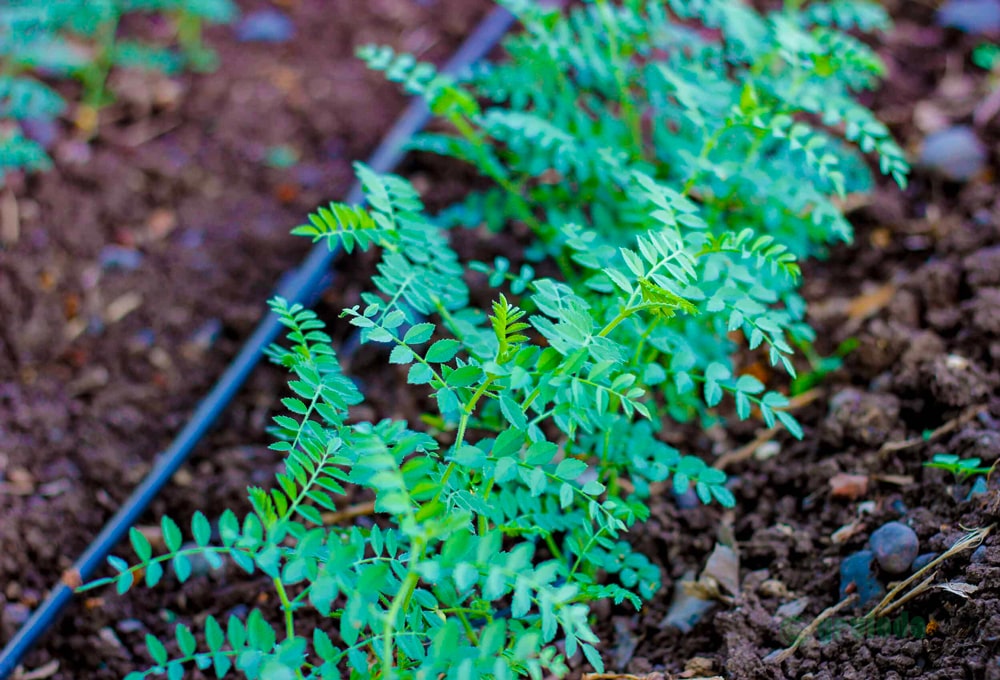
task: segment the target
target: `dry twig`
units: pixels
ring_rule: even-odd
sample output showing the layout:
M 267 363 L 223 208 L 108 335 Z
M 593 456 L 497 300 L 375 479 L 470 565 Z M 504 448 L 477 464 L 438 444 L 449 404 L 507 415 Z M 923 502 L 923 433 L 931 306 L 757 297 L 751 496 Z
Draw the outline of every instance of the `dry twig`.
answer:
M 326 512 L 321 515 L 325 525 L 336 524 L 362 516 L 374 514 L 375 508 L 374 500 L 362 503 L 356 504 L 335 512 Z
M 896 609 L 900 605 L 892 603 L 896 596 L 948 558 L 966 550 L 979 546 L 992 529 L 993 525 L 987 527 L 972 530 L 954 544 L 946 551 L 909 577 L 895 586 L 863 619 L 870 619 L 885 615 Z M 900 601 L 908 601 L 928 588 L 929 584 L 921 583 L 914 587 L 913 592 L 905 594 Z
M 761 446 L 774 438 L 782 428 L 778 426 L 774 426 L 760 433 L 755 439 L 744 445 L 719 457 L 712 465 L 717 469 L 723 470 L 727 467 L 750 458 L 754 453 Z M 813 402 L 823 394 L 823 390 L 819 388 L 814 388 L 791 398 L 786 410 L 795 410 L 803 407 Z
M 987 408 L 985 405 L 979 405 L 968 409 L 958 416 L 932 431 L 925 436 L 913 437 L 902 441 L 888 442 L 882 445 L 877 453 L 881 454 L 900 451 L 926 443 L 942 435 L 950 432 L 965 424 Z
M 911 590 L 892 603 L 888 605 L 880 612 L 880 616 L 888 616 L 897 610 L 903 605 L 931 588 L 931 585 L 937 577 L 938 573 L 934 572 Z
M 809 624 L 802 630 L 790 646 L 782 651 L 773 653 L 768 655 L 764 660 L 776 663 L 781 663 L 791 656 L 804 641 L 814 634 L 822 623 L 832 617 L 845 608 L 858 600 L 858 595 L 855 593 L 850 595 L 835 605 L 828 608 L 822 612 Z

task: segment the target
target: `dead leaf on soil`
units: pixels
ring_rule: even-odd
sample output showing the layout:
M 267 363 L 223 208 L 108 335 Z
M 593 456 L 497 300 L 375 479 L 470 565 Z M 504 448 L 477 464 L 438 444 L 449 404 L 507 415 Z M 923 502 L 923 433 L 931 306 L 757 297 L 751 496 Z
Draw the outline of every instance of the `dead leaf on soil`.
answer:
M 926 574 L 933 571 L 940 564 L 956 554 L 978 547 L 993 529 L 994 525 L 970 530 L 943 553 L 906 579 L 894 586 L 875 607 L 864 616 L 866 620 L 888 615 L 904 603 L 919 594 L 929 589 L 930 585 L 937 574 L 936 570 L 925 580 L 910 588 L 915 583 Z
M 696 584 L 693 570 L 685 573 L 676 584 L 672 600 L 667 614 L 661 622 L 660 627 L 671 627 L 687 634 L 701 618 L 714 604 L 713 600 L 698 597 L 690 593 L 689 589 Z
M 690 679 L 699 678 L 704 678 L 714 671 L 714 662 L 711 658 L 696 656 L 688 660 L 685 665 L 685 670 L 677 676 L 680 678 Z
M 979 587 L 968 583 L 953 581 L 935 585 L 934 588 L 941 589 L 968 600 L 970 596 L 979 590 Z
M 847 306 L 848 319 L 855 322 L 861 321 L 877 313 L 891 301 L 897 290 L 896 285 L 892 283 L 887 283 L 871 291 L 865 293 L 853 299 Z
M 865 525 L 857 519 L 847 524 L 842 526 L 831 534 L 831 542 L 836 545 L 845 543 L 852 537 L 864 528 Z
M 871 479 L 880 482 L 900 486 L 907 486 L 913 484 L 915 481 L 914 477 L 910 475 L 892 474 L 874 474 Z
M 777 616 L 783 619 L 792 618 L 796 618 L 802 614 L 808 606 L 812 598 L 806 596 L 785 603 L 779 606 L 775 612 Z
M 612 618 L 615 642 L 611 650 L 613 666 L 620 668 L 626 667 L 633 658 L 639 643 L 639 639 L 635 632 L 637 617 L 627 617 L 620 616 Z
M 111 302 L 105 310 L 104 317 L 106 323 L 111 324 L 119 321 L 142 305 L 143 299 L 139 293 L 132 291 L 122 295 Z
M 717 543 L 707 562 L 700 579 L 711 578 L 732 595 L 737 595 L 740 589 L 739 580 L 739 556 L 733 548 Z
M 17 670 L 11 680 L 44 680 L 54 675 L 59 669 L 61 663 L 57 660 L 53 660 L 31 671 Z

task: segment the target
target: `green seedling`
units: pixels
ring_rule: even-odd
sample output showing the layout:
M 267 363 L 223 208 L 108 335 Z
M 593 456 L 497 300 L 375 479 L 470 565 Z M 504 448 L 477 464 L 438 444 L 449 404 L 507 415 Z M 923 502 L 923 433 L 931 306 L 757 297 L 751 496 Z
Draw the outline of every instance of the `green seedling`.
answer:
M 855 338 L 848 338 L 839 344 L 831 356 L 823 356 L 817 352 L 811 343 L 802 342 L 799 346 L 809 366 L 809 370 L 798 374 L 792 381 L 789 392 L 794 396 L 804 393 L 811 389 L 820 385 L 829 375 L 842 367 L 844 358 L 858 347 L 859 341 Z
M 925 467 L 945 470 L 952 474 L 957 483 L 965 483 L 969 478 L 981 475 L 989 475 L 992 471 L 994 466 L 985 467 L 981 465 L 981 459 L 976 457 L 970 458 L 963 458 L 954 454 L 939 453 L 934 455 L 931 461 L 923 463 Z
M 972 54 L 972 60 L 975 65 L 987 71 L 995 71 L 1000 64 L 1000 46 L 993 43 L 982 43 L 975 48 Z

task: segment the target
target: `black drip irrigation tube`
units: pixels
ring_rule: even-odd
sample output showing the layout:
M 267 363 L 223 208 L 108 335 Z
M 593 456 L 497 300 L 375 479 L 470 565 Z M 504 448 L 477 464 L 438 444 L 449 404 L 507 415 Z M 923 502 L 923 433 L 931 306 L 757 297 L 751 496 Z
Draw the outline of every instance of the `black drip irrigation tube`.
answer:
M 277 316 L 268 312 L 227 369 L 197 407 L 187 424 L 157 459 L 151 471 L 73 565 L 70 572 L 85 581 L 103 564 L 108 554 L 138 520 L 151 501 L 180 467 L 203 436 L 207 433 L 249 376 L 261 358 L 264 349 L 275 340 L 281 329 Z M 54 623 L 73 595 L 73 589 L 60 581 L 0 653 L 0 680 L 4 680 L 11 675 L 22 658 Z M 317 244 L 298 268 L 287 273 L 279 284 L 276 294 L 292 302 L 310 306 L 333 280 L 328 270 L 339 253 L 324 241 Z M 416 101 L 410 104 L 368 160 L 368 165 L 377 172 L 391 172 L 406 154 L 406 144 L 428 121 L 430 114 L 424 102 Z M 487 55 L 512 26 L 514 19 L 507 11 L 498 8 L 493 10 L 468 37 L 441 71 L 456 75 Z M 345 200 L 355 205 L 363 199 L 360 183 L 355 183 Z

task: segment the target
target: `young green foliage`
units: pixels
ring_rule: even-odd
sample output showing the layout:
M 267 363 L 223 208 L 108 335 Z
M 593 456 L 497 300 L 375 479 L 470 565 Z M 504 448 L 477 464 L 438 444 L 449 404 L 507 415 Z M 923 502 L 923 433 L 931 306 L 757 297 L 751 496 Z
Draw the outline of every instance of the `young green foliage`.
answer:
M 801 344 L 813 340 L 798 287 L 798 258 L 822 254 L 829 243 L 850 238 L 852 229 L 837 207 L 838 198 L 870 188 L 871 178 L 860 152 L 876 154 L 881 170 L 903 184 L 908 167 L 903 153 L 880 121 L 854 99 L 854 91 L 871 88 L 885 69 L 868 46 L 844 31 L 884 29 L 889 23 L 884 11 L 872 2 L 785 3 L 787 8 L 761 16 L 738 0 L 613 2 L 594 0 L 566 13 L 525 0 L 507 0 L 502 3 L 522 20 L 526 30 L 505 42 L 510 59 L 480 67 L 460 81 L 436 74 L 432 67 L 383 47 L 366 47 L 360 53 L 370 66 L 428 99 L 432 109 L 453 125 L 454 135 L 422 134 L 413 147 L 458 158 L 474 165 L 496 184 L 443 214 L 443 223 L 500 228 L 512 220 L 529 225 L 539 238 L 539 248 L 527 255 L 555 257 L 568 284 L 614 306 L 619 290 L 645 305 L 644 315 L 657 317 L 654 325 L 627 323 L 647 365 L 671 357 L 658 384 L 673 418 L 684 420 L 716 405 L 720 392 L 705 373 L 710 364 L 722 364 L 732 375 L 735 344 L 725 333 L 739 333 L 753 350 L 763 345 L 771 362 L 793 375 L 791 340 Z M 671 265 L 659 264 L 649 255 L 655 247 Z M 748 412 L 747 399 L 733 393 L 742 414 Z
M 954 454 L 936 453 L 931 461 L 923 463 L 925 467 L 945 470 L 952 474 L 958 483 L 962 483 L 971 477 L 982 475 L 989 475 L 992 471 L 994 466 L 982 466 L 980 457 L 964 458 Z
M 163 520 L 167 554 L 156 556 L 138 531 L 131 536 L 138 562 L 111 561 L 117 575 L 101 580 L 126 591 L 140 574 L 155 586 L 168 562 L 180 581 L 189 577 L 194 554 L 270 576 L 284 613 L 282 630 L 275 630 L 256 609 L 246 620 L 207 621 L 203 644 L 179 625 L 173 659 L 160 639 L 146 641 L 154 667 L 132 675 L 178 677 L 192 664 L 222 676 L 235 669 L 250 678 L 496 678 L 564 676 L 576 652 L 599 671 L 604 668 L 589 621 L 589 604 L 604 598 L 639 607 L 659 589 L 659 569 L 626 541 L 626 530 L 649 515 L 648 498 L 655 484 L 730 508 L 736 504 L 723 472 L 664 443 L 661 431 L 675 421 L 755 417 L 802 437 L 785 397 L 738 367 L 734 357 L 741 344 L 794 377 L 792 341 L 809 342 L 797 261 L 851 235 L 834 200 L 871 184 L 859 150 L 877 153 L 883 171 L 903 182 L 906 162 L 885 128 L 853 99 L 852 91 L 872 86 L 882 68 L 870 49 L 843 30 L 884 28 L 886 16 L 876 5 L 854 1 L 798 3 L 763 17 L 735 0 L 589 2 L 565 15 L 524 0 L 505 0 L 526 28 L 505 43 L 510 59 L 456 80 L 382 46 L 361 50 L 367 62 L 427 101 L 456 133 L 421 136 L 415 146 L 467 160 L 494 185 L 431 219 L 410 182 L 356 165 L 366 205 L 321 207 L 293 232 L 351 253 L 376 249 L 380 255 L 371 289 L 342 314 L 366 344 L 380 345 L 427 409 L 418 422 L 356 422 L 348 416 L 364 396 L 343 370 L 315 313 L 276 299 L 271 307 L 288 329 L 291 348 L 273 347 L 268 355 L 294 374 L 272 448 L 286 457 L 274 489 L 250 488 L 252 511 L 241 520 L 229 510 L 219 519 L 217 541 L 205 517 L 196 515 L 188 544 L 171 521 Z M 526 256 L 559 275 L 542 276 L 499 255 L 490 263 L 468 261 L 452 248 L 448 232 L 457 226 L 502 229 L 518 221 L 535 234 Z M 373 495 L 375 523 L 341 530 L 327 522 L 349 484 Z M 296 625 L 307 608 L 324 619 L 313 631 Z

